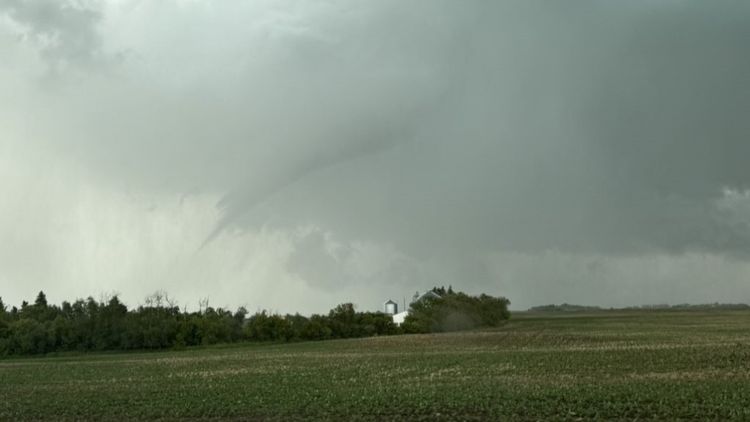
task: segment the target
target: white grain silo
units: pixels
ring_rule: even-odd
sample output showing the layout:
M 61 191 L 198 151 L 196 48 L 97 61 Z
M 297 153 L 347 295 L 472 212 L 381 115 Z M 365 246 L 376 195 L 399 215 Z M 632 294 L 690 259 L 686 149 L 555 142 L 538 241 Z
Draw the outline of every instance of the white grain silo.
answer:
M 389 315 L 393 315 L 398 313 L 398 308 L 397 303 L 391 300 L 389 300 L 384 303 L 384 312 Z

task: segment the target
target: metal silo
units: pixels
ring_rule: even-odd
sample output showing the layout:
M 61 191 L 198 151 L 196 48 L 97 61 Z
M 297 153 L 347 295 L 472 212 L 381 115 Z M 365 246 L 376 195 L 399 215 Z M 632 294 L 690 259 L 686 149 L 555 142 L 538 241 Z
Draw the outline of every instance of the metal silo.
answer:
M 384 312 L 389 315 L 393 315 L 398 313 L 398 307 L 397 303 L 391 300 L 389 300 L 384 303 Z

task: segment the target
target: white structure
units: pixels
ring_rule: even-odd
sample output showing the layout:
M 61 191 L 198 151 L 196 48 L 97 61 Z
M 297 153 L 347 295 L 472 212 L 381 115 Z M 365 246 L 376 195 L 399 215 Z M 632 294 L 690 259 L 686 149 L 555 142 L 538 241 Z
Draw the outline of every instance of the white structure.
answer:
M 408 310 L 397 314 L 393 315 L 393 321 L 395 324 L 400 326 L 405 320 L 406 316 L 410 315 Z
M 398 313 L 398 307 L 397 303 L 391 300 L 389 300 L 384 303 L 384 312 L 389 315 L 394 315 Z
M 394 312 L 390 315 L 393 315 L 393 321 L 395 324 L 400 326 L 405 320 L 405 319 L 409 314 L 411 309 L 411 305 L 429 298 L 435 299 L 441 297 L 440 295 L 431 290 L 429 290 L 424 293 L 420 295 L 419 292 L 416 292 L 411 301 L 408 308 L 399 313 Z M 388 307 L 388 303 L 393 301 L 389 301 L 385 303 L 386 309 L 386 314 L 391 314 L 387 311 Z M 398 311 L 397 310 L 397 304 L 394 303 L 394 310 Z

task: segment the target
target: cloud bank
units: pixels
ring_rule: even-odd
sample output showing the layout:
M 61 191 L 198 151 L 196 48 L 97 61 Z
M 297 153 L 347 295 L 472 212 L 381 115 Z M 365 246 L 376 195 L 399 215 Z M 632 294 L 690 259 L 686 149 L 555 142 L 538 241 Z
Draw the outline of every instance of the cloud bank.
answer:
M 258 1 L 241 3 L 201 1 L 29 2 L 5 2 L 0 10 L 0 43 L 10 58 L 0 66 L 0 87 L 13 100 L 0 107 L 3 155 L 16 163 L 7 170 L 15 209 L 21 196 L 44 198 L 45 206 L 110 217 L 98 219 L 59 217 L 67 233 L 82 234 L 75 247 L 90 248 L 114 225 L 140 229 L 122 235 L 132 246 L 100 260 L 106 264 L 139 255 L 145 241 L 163 253 L 159 259 L 138 258 L 114 272 L 124 279 L 151 280 L 132 292 L 173 283 L 165 278 L 185 277 L 184 296 L 201 295 L 196 271 L 219 287 L 260 290 L 259 276 L 318 292 L 306 309 L 319 310 L 345 294 L 371 308 L 387 295 L 406 295 L 434 284 L 452 284 L 471 290 L 516 296 L 522 306 L 556 300 L 572 291 L 591 302 L 612 303 L 611 295 L 627 286 L 647 292 L 638 302 L 664 302 L 680 296 L 693 302 L 740 295 L 750 246 L 750 171 L 747 166 L 750 98 L 750 56 L 744 47 L 750 35 L 750 6 L 735 2 L 535 2 L 472 2 Z M 37 209 L 18 223 L 6 213 L 0 225 L 15 243 L 38 242 L 53 254 L 70 245 L 51 242 L 48 212 Z M 82 252 L 61 262 L 27 257 L 29 268 L 6 274 L 6 279 L 50 279 L 62 268 L 91 268 L 91 256 Z M 277 245 L 262 270 L 243 266 L 255 261 L 264 242 Z M 136 234 L 148 224 L 175 227 L 171 233 Z M 117 277 L 98 267 L 80 279 Z M 699 271 L 683 272 L 702 265 L 715 269 L 721 280 Z M 80 191 L 92 192 L 90 202 L 81 212 Z M 287 306 L 283 294 L 266 306 Z M 599 285 L 604 296 L 584 294 Z M 693 286 L 720 283 L 717 291 Z M 24 260 L 6 252 L 6 261 Z M 127 208 L 142 210 L 127 218 Z

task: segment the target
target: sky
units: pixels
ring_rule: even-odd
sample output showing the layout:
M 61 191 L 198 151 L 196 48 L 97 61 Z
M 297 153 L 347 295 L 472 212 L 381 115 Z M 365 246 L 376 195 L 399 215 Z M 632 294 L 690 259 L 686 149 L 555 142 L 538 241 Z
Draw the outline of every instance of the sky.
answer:
M 211 306 L 319 314 L 347 301 L 364 310 L 378 310 L 388 298 L 400 303 L 415 292 L 442 285 L 470 292 L 509 297 L 512 309 L 562 302 L 611 307 L 668 303 L 750 302 L 750 34 L 750 2 L 722 0 L 544 1 L 261 0 L 245 1 L 193 0 L 3 0 L 0 9 L 0 297 L 14 306 L 44 290 L 51 302 L 117 294 L 130 306 L 142 304 L 147 295 L 162 289 L 190 311 L 207 297 Z

